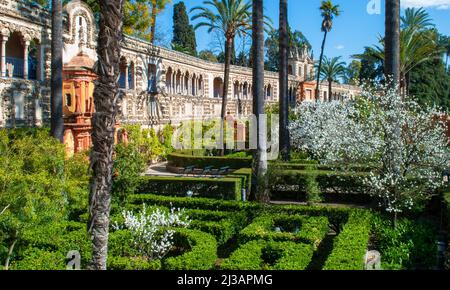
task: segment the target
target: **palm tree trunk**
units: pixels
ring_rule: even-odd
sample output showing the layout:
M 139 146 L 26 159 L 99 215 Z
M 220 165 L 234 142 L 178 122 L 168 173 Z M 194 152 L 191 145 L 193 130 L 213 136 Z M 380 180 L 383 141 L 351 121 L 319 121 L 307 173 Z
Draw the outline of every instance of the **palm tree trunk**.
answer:
M 268 168 L 267 163 L 267 142 L 266 119 L 264 113 L 264 32 L 263 9 L 263 0 L 253 0 L 253 31 L 252 35 L 253 41 L 253 57 L 254 61 L 253 66 L 253 112 L 256 116 L 257 124 L 257 148 L 253 153 L 253 172 L 252 170 L 253 179 L 252 180 L 253 184 L 252 188 L 254 192 L 254 197 L 260 202 L 268 202 L 270 198 L 268 190 L 268 181 L 266 177 Z
M 153 45 L 154 44 L 156 31 L 156 27 L 157 9 L 157 2 L 156 0 L 152 0 L 152 23 L 151 30 L 150 41 Z
M 51 51 L 51 135 L 62 143 L 63 142 L 64 134 L 63 105 L 62 106 L 63 98 L 62 94 L 63 86 L 63 81 L 62 77 L 63 73 L 63 63 L 62 54 L 63 50 L 62 23 L 62 0 L 52 0 L 52 28 Z
M 320 82 L 320 73 L 322 65 L 324 51 L 327 35 L 328 31 L 326 30 L 325 30 L 321 48 L 321 54 L 319 60 L 319 64 L 317 74 L 317 81 L 315 95 L 316 100 L 317 102 L 320 98 L 320 92 L 319 88 Z
M 224 139 L 224 124 L 227 112 L 227 100 L 229 83 L 230 75 L 230 70 L 232 54 L 233 46 L 233 37 L 226 36 L 225 48 L 225 64 L 224 75 L 223 94 L 222 99 L 221 122 L 221 127 L 220 138 L 222 146 L 226 143 Z M 220 153 L 221 156 L 224 156 L 225 152 L 225 147 L 221 148 Z
M 287 4 L 287 0 L 280 0 L 280 31 L 279 35 L 280 39 L 279 41 L 280 57 L 279 80 L 279 95 L 280 109 L 279 140 L 281 156 L 284 161 L 290 161 L 290 137 L 288 129 L 288 116 L 289 112 L 288 97 L 288 58 L 289 40 L 287 26 L 288 28 Z
M 93 115 L 92 124 L 92 140 L 93 146 L 90 158 L 91 166 L 93 173 L 90 188 L 90 215 L 88 227 L 93 244 L 92 268 L 96 270 L 105 270 L 107 257 L 110 207 L 113 164 L 113 152 L 117 107 L 117 101 L 119 93 L 118 84 L 120 56 L 120 46 L 122 35 L 123 0 L 100 0 L 100 18 L 97 50 L 98 60 L 95 68 L 98 78 L 95 84 L 94 99 L 96 111 Z
M 400 81 L 400 0 L 386 0 L 386 9 L 385 32 L 385 76 L 392 78 L 393 85 L 397 86 Z
M 332 95 L 332 79 L 328 79 L 328 88 L 329 98 L 329 102 L 331 102 L 333 100 Z

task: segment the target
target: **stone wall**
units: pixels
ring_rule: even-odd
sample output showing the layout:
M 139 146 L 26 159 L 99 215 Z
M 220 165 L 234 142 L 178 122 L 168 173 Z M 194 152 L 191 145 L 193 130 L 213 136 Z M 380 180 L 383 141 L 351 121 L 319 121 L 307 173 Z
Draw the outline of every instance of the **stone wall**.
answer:
M 120 119 L 121 123 L 139 123 L 145 125 L 156 125 L 170 122 L 177 125 L 180 121 L 200 116 L 211 117 L 220 115 L 221 99 L 224 69 L 223 64 L 208 62 L 189 55 L 152 45 L 145 41 L 133 37 L 125 36 L 122 46 L 121 85 L 122 91 Z M 0 19 L 2 74 L 0 81 L 0 126 L 27 125 L 40 125 L 49 121 L 50 77 L 51 51 L 50 47 L 51 31 L 51 20 L 49 11 L 29 4 L 21 0 L 0 0 Z M 93 60 L 97 59 L 95 50 L 97 33 L 93 14 L 87 5 L 79 1 L 72 1 L 64 7 L 64 41 L 63 62 L 66 64 L 81 52 Z M 228 91 L 228 112 L 234 116 L 239 112 L 248 116 L 252 111 L 252 69 L 243 67 L 232 66 Z M 300 85 L 314 73 L 314 61 L 306 50 L 301 52 L 296 51 L 291 54 L 289 61 L 292 74 L 289 78 L 289 91 L 291 103 L 300 100 Z M 7 73 L 8 61 L 23 62 L 31 51 L 31 43 L 37 43 L 37 76 L 35 80 L 28 79 L 27 66 L 23 66 L 23 72 L 18 72 L 22 77 L 8 78 Z M 265 72 L 266 103 L 270 104 L 278 102 L 278 74 L 273 72 Z M 6 55 L 6 48 L 12 44 L 8 40 L 12 34 L 19 35 L 20 44 L 24 49 L 22 60 Z M 360 90 L 354 87 L 336 86 L 335 92 L 353 96 Z M 321 84 L 321 90 L 327 90 L 327 84 Z

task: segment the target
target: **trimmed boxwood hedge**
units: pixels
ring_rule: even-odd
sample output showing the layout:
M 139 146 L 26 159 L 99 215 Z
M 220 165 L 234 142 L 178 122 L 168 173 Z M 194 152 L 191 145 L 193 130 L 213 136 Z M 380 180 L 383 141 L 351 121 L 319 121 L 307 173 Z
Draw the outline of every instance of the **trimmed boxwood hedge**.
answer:
M 333 249 L 331 253 L 328 257 L 323 268 L 325 270 L 364 270 L 364 255 L 366 254 L 371 228 L 371 213 L 365 210 L 353 210 L 350 214 L 348 220 L 343 229 L 335 239 L 333 245 Z
M 91 259 L 91 243 L 86 231 L 85 224 L 74 222 L 63 221 L 63 222 L 51 224 L 45 227 L 41 226 L 33 228 L 24 232 L 20 244 L 26 250 L 18 252 L 11 264 L 11 269 L 19 269 L 28 270 L 39 269 L 46 270 L 65 269 L 66 265 L 66 256 L 68 252 L 74 250 L 79 252 L 81 256 L 81 269 L 86 268 Z
M 223 156 L 225 157 L 215 156 L 190 156 L 185 154 L 179 153 L 172 153 L 167 156 L 168 165 L 174 167 L 183 167 L 194 166 L 197 168 L 204 168 L 208 166 L 212 166 L 216 168 L 221 168 L 227 166 L 233 169 L 248 168 L 252 166 L 252 157 L 231 157 Z
M 265 240 L 284 241 L 292 241 L 310 244 L 317 248 L 326 235 L 329 229 L 327 217 L 315 217 L 283 215 L 265 215 L 256 218 L 251 224 L 239 233 L 239 243 L 245 243 L 252 240 L 257 240 L 261 239 Z M 289 232 L 285 231 L 281 232 L 276 232 L 274 227 L 281 227 L 285 230 L 289 230 Z M 298 228 L 298 233 L 294 232 L 295 228 Z
M 307 181 L 307 177 L 312 175 L 316 176 L 316 179 L 319 184 L 321 191 L 324 192 L 331 190 L 349 193 L 361 193 L 365 191 L 361 178 L 367 176 L 367 173 L 363 172 L 355 173 L 318 170 L 282 170 L 275 173 L 271 182 L 274 185 L 282 184 L 283 185 L 298 185 L 301 191 L 306 191 Z
M 227 175 L 227 177 L 238 177 L 242 179 L 242 187 L 246 189 L 247 191 L 247 196 L 249 195 L 251 191 L 252 175 L 252 169 L 250 168 L 242 168 L 240 169 L 235 171 L 231 174 Z
M 190 177 L 166 177 L 146 176 L 140 178 L 139 184 L 136 193 L 146 194 L 150 193 L 162 195 L 185 197 L 188 191 L 192 191 L 196 195 L 203 197 L 226 200 L 241 200 L 241 195 L 242 181 L 240 177 L 212 178 Z
M 129 203 L 139 205 L 144 204 L 159 206 L 193 209 L 215 210 L 218 211 L 237 211 L 241 210 L 245 207 L 250 206 L 258 206 L 245 203 L 233 201 L 227 201 L 196 197 L 188 198 L 190 197 L 179 197 L 161 196 L 150 194 L 139 194 L 135 195 L 131 195 L 129 198 Z
M 199 230 L 213 235 L 216 239 L 219 245 L 223 245 L 227 242 L 241 230 L 245 226 L 247 222 L 247 217 L 244 211 L 236 212 L 224 212 L 216 211 L 194 210 L 187 210 L 186 212 L 192 221 L 190 227 L 190 228 Z
M 243 245 L 232 254 L 228 259 L 224 260 L 220 267 L 222 270 L 302 270 L 306 269 L 311 261 L 314 251 L 312 246 L 307 244 L 300 244 L 292 242 L 279 242 L 259 240 L 254 240 Z
M 185 229 L 176 229 L 176 232 L 174 236 L 175 246 L 190 250 L 179 256 L 165 258 L 162 262 L 162 268 L 166 270 L 209 270 L 214 268 L 214 265 L 217 259 L 217 243 L 212 235 L 197 230 Z
M 108 270 L 161 270 L 161 260 L 148 261 L 145 259 L 137 257 L 125 257 L 109 256 L 107 262 L 107 266 Z

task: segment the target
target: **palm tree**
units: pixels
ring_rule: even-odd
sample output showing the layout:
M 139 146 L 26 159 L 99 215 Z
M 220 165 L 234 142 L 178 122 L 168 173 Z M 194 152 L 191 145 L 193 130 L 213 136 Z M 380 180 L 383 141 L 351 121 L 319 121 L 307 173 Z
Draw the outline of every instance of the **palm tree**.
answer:
M 401 28 L 404 29 L 410 29 L 417 30 L 421 31 L 435 26 L 434 25 L 427 11 L 422 8 L 417 9 L 413 8 L 406 8 L 404 16 L 401 17 Z
M 332 99 L 332 83 L 345 75 L 346 71 L 346 66 L 345 62 L 341 61 L 341 57 L 334 57 L 330 59 L 325 56 L 323 64 L 319 73 L 322 80 L 326 80 L 328 83 L 328 98 L 331 103 Z
M 422 63 L 434 59 L 440 58 L 443 52 L 438 43 L 438 35 L 434 29 L 421 31 L 410 28 L 406 28 L 400 32 L 400 49 L 399 54 L 400 58 L 399 69 L 399 75 L 400 87 L 403 93 L 407 93 L 409 89 L 409 75 L 412 70 Z M 363 60 L 380 63 L 380 64 L 388 65 L 389 61 L 385 61 L 386 53 L 384 38 L 379 39 L 380 44 L 373 47 L 366 47 L 366 52 L 363 54 L 354 55 L 353 57 Z
M 289 42 L 288 25 L 287 4 L 287 0 L 280 0 L 280 13 L 279 44 L 280 58 L 279 65 L 280 63 L 279 72 L 279 92 L 280 90 L 279 98 L 280 108 L 279 141 L 281 154 L 284 161 L 290 161 L 290 138 L 288 128 L 288 116 L 289 112 L 288 103 L 288 56 Z
M 218 31 L 224 35 L 225 39 L 225 58 L 224 79 L 222 100 L 220 140 L 224 141 L 223 134 L 224 136 L 223 120 L 225 119 L 227 110 L 227 98 L 229 85 L 231 61 L 233 54 L 233 48 L 234 40 L 236 35 L 240 36 L 249 29 L 250 12 L 251 4 L 243 1 L 245 0 L 203 0 L 203 6 L 198 6 L 191 9 L 191 13 L 197 11 L 199 12 L 191 18 L 193 20 L 200 19 L 204 20 L 195 25 L 195 29 L 202 27 L 207 27 L 209 33 L 213 31 Z M 224 155 L 224 150 L 221 150 L 221 155 Z
M 62 77 L 63 71 L 63 63 L 62 54 L 63 50 L 62 15 L 62 0 L 52 0 L 52 28 L 51 51 L 51 136 L 63 142 L 64 136 L 63 104 L 62 106 L 63 98 L 62 94 L 63 88 L 63 81 Z
M 90 158 L 93 174 L 90 187 L 90 200 L 88 229 L 93 243 L 92 268 L 96 270 L 106 270 L 106 265 L 108 242 L 109 218 L 111 198 L 111 193 L 113 162 L 113 152 L 117 107 L 117 102 L 119 91 L 118 87 L 120 56 L 120 44 L 122 39 L 123 17 L 123 0 L 99 0 L 100 10 L 99 32 L 97 50 L 98 60 L 94 68 L 98 78 L 95 84 L 94 99 L 96 111 L 92 119 L 92 140 L 93 146 Z
M 333 25 L 333 18 L 339 16 L 341 12 L 339 9 L 339 5 L 333 5 L 331 0 L 326 1 L 322 1 L 320 8 L 322 17 L 323 17 L 322 25 L 321 29 L 324 33 L 324 37 L 322 43 L 321 50 L 321 54 L 319 60 L 316 89 L 315 95 L 317 101 L 319 97 L 319 90 L 320 74 L 322 63 L 324 51 L 327 35 L 331 30 Z
M 156 28 L 156 22 L 157 16 L 160 12 L 164 10 L 167 5 L 168 4 L 172 1 L 170 0 L 151 0 L 152 12 L 151 18 L 152 17 L 151 27 L 150 42 L 153 44 L 155 40 Z
M 385 7 L 386 5 L 385 26 L 385 48 L 384 52 L 385 56 L 384 58 L 385 62 L 384 61 L 385 74 L 388 78 L 392 78 L 393 85 L 397 85 L 400 81 L 400 68 L 401 64 L 400 61 L 401 53 L 400 38 L 401 40 L 400 31 L 400 0 L 386 0 Z
M 257 149 L 254 151 L 252 179 L 253 184 L 254 196 L 259 202 L 268 202 L 270 198 L 268 190 L 268 182 L 266 176 L 268 167 L 267 162 L 267 134 L 265 118 L 263 118 L 264 110 L 264 27 L 263 4 L 263 0 L 253 0 L 253 15 L 252 19 L 253 27 L 252 34 L 253 78 L 253 112 L 256 116 L 257 124 Z

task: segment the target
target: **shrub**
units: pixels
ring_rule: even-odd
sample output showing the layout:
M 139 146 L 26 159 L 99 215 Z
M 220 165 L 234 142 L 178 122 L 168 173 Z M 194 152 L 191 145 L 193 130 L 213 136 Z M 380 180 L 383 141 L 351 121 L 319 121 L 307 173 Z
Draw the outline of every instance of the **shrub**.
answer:
M 436 265 L 437 257 L 436 241 L 437 239 L 437 230 L 436 225 L 429 221 L 420 219 L 413 221 L 406 219 L 401 219 L 397 221 L 397 227 L 394 227 L 392 221 L 378 214 L 373 221 L 373 232 L 376 237 L 376 246 L 382 256 L 382 269 L 406 269 L 410 270 L 421 269 L 431 269 Z
M 226 177 L 238 177 L 242 179 L 242 181 L 241 183 L 243 188 L 246 188 L 247 192 L 247 196 L 248 195 L 251 193 L 252 173 L 252 169 L 250 168 L 242 168 L 240 169 L 235 171 L 231 174 L 230 174 Z
M 146 258 L 150 261 L 163 258 L 170 250 L 173 245 L 173 236 L 175 232 L 167 227 L 180 227 L 184 228 L 189 226 L 190 221 L 185 215 L 184 211 L 172 208 L 170 211 L 165 211 L 158 208 L 147 213 L 146 205 L 144 204 L 142 209 L 139 213 L 135 214 L 131 211 L 122 211 L 123 221 L 124 219 L 123 225 L 117 224 L 112 227 L 121 230 L 123 227 L 130 231 L 133 243 L 133 247 L 138 251 L 139 255 Z
M 140 194 L 136 195 L 131 195 L 129 199 L 130 204 L 140 204 L 145 203 L 151 205 L 164 206 L 169 207 L 172 205 L 176 207 L 191 209 L 203 209 L 207 210 L 230 211 L 238 211 L 242 209 L 247 204 L 233 201 L 227 201 L 195 197 L 191 198 L 187 197 L 174 197 L 160 196 L 148 194 Z
M 143 155 L 139 151 L 138 147 L 132 144 L 127 145 L 125 144 L 118 144 L 115 148 L 116 157 L 114 161 L 114 167 L 113 190 L 114 196 L 121 203 L 125 202 L 128 195 L 134 193 L 140 181 L 140 175 L 145 169 L 146 162 Z
M 64 253 L 58 252 L 52 252 L 41 249 L 35 248 L 30 248 L 23 252 L 24 258 L 19 261 L 13 262 L 10 269 L 17 270 L 64 270 L 66 267 L 66 257 Z
M 176 229 L 176 232 L 174 236 L 175 242 L 175 246 L 186 250 L 185 253 L 175 257 L 168 257 L 162 261 L 162 267 L 166 270 L 208 270 L 212 269 L 217 258 L 217 243 L 213 236 L 196 230 L 184 229 Z
M 297 244 L 293 242 L 278 242 L 259 240 L 254 240 L 243 245 L 221 264 L 221 269 L 228 270 L 305 270 L 311 261 L 314 252 L 311 245 L 303 244 Z
M 227 242 L 241 230 L 247 222 L 247 218 L 245 212 L 225 212 L 215 211 L 193 210 L 187 210 L 186 212 L 193 221 L 192 222 L 190 227 L 213 235 L 216 239 L 219 245 L 223 245 Z
M 198 168 L 204 168 L 208 166 L 212 166 L 216 168 L 221 168 L 227 166 L 234 169 L 245 168 L 252 168 L 252 157 L 231 157 L 223 156 L 225 157 L 211 156 L 189 156 L 184 154 L 178 153 L 169 154 L 167 158 L 170 166 L 177 167 L 183 167 L 194 166 Z
M 148 176 L 140 178 L 138 188 L 135 192 L 144 194 L 149 193 L 164 195 L 185 197 L 188 191 L 192 191 L 196 196 L 227 200 L 241 200 L 241 193 L 242 183 L 241 178 L 231 178 L 231 177 L 216 179 L 192 177 L 159 177 Z
M 110 270 L 161 270 L 161 261 L 157 260 L 149 261 L 143 258 L 137 257 L 123 257 L 109 256 L 107 262 L 107 268 Z
M 360 210 L 353 210 L 350 214 L 347 222 L 344 226 L 343 229 L 335 239 L 333 245 L 333 250 L 326 260 L 323 270 L 364 270 L 364 257 L 366 253 L 371 229 L 371 215 L 368 211 Z
M 328 232 L 328 221 L 326 217 L 313 217 L 299 216 L 277 215 L 266 215 L 258 217 L 247 227 L 240 232 L 239 237 L 239 242 L 244 243 L 253 240 L 257 240 L 292 241 L 311 244 L 317 247 Z M 274 229 L 279 228 L 279 233 Z

